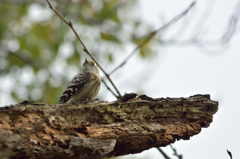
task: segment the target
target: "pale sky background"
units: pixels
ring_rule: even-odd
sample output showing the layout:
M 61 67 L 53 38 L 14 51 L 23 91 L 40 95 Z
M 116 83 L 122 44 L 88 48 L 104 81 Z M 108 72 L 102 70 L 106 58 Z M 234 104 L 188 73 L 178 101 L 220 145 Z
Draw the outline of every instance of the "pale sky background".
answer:
M 239 24 L 235 35 L 226 49 L 222 49 L 218 46 L 209 48 L 210 52 L 193 45 L 188 45 L 184 46 L 180 45 L 158 46 L 162 49 L 152 62 L 140 59 L 137 55 L 131 59 L 127 65 L 120 72 L 130 72 L 124 75 L 124 80 L 118 80 L 114 75 L 116 83 L 122 91 L 130 92 L 136 89 L 137 84 L 134 85 L 134 80 L 141 78 L 145 78 L 144 85 L 144 93 L 153 97 L 186 97 L 196 94 L 211 94 L 211 99 L 219 102 L 219 110 L 214 116 L 212 124 L 207 128 L 202 129 L 201 133 L 185 141 L 183 140 L 177 141 L 172 145 L 177 149 L 178 153 L 183 154 L 183 159 L 230 159 L 226 151 L 227 149 L 232 152 L 234 159 L 240 158 L 240 141 L 239 137 L 240 133 L 240 114 L 240 104 L 239 100 L 240 94 L 240 43 Z M 196 8 L 191 11 L 186 18 L 166 32 L 163 38 L 167 39 L 172 37 L 173 33 L 177 31 L 183 22 L 189 27 L 182 38 L 187 39 L 191 38 L 192 33 L 200 32 L 193 27 L 196 23 L 205 25 L 197 25 L 202 29 L 203 37 L 206 41 L 219 39 L 226 30 L 228 25 L 229 20 L 234 12 L 240 18 L 240 1 L 236 0 L 220 0 L 216 1 L 202 0 L 197 2 Z M 162 26 L 163 21 L 167 22 L 188 7 L 192 1 L 188 0 L 183 1 L 175 0 L 141 0 L 139 3 L 139 14 L 143 17 L 146 22 L 154 25 L 156 29 Z M 140 159 L 148 158 L 155 159 L 163 158 L 157 149 L 153 148 L 136 155 L 133 156 Z M 178 158 L 172 155 L 173 152 L 169 146 L 162 149 L 172 158 Z M 133 87 L 123 87 L 126 81 L 133 83 Z M 132 155 L 121 157 L 121 159 L 127 159 Z M 203 20 L 201 23 L 198 22 L 201 16 Z M 205 11 L 206 15 L 202 15 Z
M 172 145 L 177 149 L 178 153 L 183 154 L 183 159 L 230 159 L 226 151 L 227 149 L 232 152 L 234 159 L 240 158 L 240 143 L 239 139 L 240 129 L 240 114 L 239 96 L 240 94 L 240 36 L 238 28 L 227 47 L 222 47 L 218 45 L 211 47 L 212 41 L 216 42 L 223 34 L 226 31 L 230 18 L 234 13 L 239 19 L 240 15 L 240 0 L 202 0 L 197 2 L 196 6 L 188 15 L 166 31 L 162 38 L 166 41 L 170 39 L 174 39 L 182 33 L 181 40 L 186 40 L 191 39 L 193 35 L 200 33 L 200 37 L 208 49 L 195 46 L 196 45 L 163 45 L 159 44 L 158 52 L 153 58 L 143 59 L 136 55 L 130 59 L 126 65 L 111 76 L 113 80 L 122 93 L 128 92 L 135 92 L 143 90 L 143 93 L 152 97 L 186 97 L 197 94 L 211 94 L 211 99 L 219 102 L 219 110 L 215 115 L 212 123 L 209 128 L 204 128 L 201 133 L 190 138 L 190 140 L 184 140 L 177 141 Z M 136 8 L 136 16 L 142 17 L 147 24 L 152 25 L 157 29 L 177 15 L 188 7 L 192 1 L 188 0 L 181 1 L 177 0 L 140 0 L 139 4 Z M 163 158 L 157 149 L 153 148 L 133 156 L 136 158 L 143 159 L 147 158 L 156 159 Z M 115 99 L 103 86 L 100 91 L 100 96 L 103 96 L 110 101 Z M 1 98 L 1 105 L 15 104 L 3 95 Z M 109 68 L 110 70 L 120 63 L 127 54 L 119 54 L 118 61 Z M 162 149 L 173 159 L 178 159 L 172 155 L 173 151 L 168 146 Z M 132 155 L 121 157 L 121 159 L 128 159 Z M 126 52 L 131 52 L 134 47 L 130 47 Z M 183 31 L 178 29 L 182 27 L 187 29 Z M 53 14 L 48 8 L 49 11 L 43 11 Z M 5 81 L 3 85 L 7 86 Z M 9 87 L 4 88 L 9 89 Z

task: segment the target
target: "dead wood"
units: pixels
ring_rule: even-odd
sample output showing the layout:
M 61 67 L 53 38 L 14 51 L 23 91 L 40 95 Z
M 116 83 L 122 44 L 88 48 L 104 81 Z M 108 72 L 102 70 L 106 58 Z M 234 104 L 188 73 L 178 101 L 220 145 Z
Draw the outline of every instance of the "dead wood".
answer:
M 133 93 L 124 95 L 121 100 L 110 102 L 99 102 L 75 104 L 52 104 L 24 102 L 19 104 L 0 108 L 0 157 L 19 159 L 17 158 L 38 158 L 59 159 L 100 158 L 105 158 L 130 154 L 133 153 L 138 153 L 153 147 L 159 147 L 168 145 L 180 139 L 188 140 L 192 136 L 200 133 L 202 127 L 208 127 L 218 109 L 218 102 L 212 101 L 209 95 L 197 95 L 186 98 L 151 98 L 144 95 L 139 96 L 136 94 Z

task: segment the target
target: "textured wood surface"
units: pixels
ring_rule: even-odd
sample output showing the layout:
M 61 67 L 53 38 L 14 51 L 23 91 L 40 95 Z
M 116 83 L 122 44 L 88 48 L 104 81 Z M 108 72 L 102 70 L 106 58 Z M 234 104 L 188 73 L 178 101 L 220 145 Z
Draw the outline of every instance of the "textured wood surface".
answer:
M 125 155 L 132 153 L 138 153 L 153 147 L 159 147 L 168 145 L 180 139 L 188 140 L 192 136 L 200 133 L 202 127 L 208 127 L 218 109 L 218 103 L 211 100 L 209 95 L 197 95 L 186 98 L 151 98 L 144 95 L 138 96 L 136 93 L 127 94 L 120 100 L 112 102 L 100 102 L 76 104 L 51 104 L 24 102 L 20 104 L 0 108 L 0 157 L 13 158 L 69 158 L 73 159 L 82 158 L 104 158 Z

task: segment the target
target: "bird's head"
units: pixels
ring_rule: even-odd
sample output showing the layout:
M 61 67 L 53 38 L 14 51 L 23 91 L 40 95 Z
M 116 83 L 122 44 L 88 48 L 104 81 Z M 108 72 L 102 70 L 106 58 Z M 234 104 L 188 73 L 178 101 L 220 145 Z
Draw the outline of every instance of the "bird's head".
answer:
M 96 73 L 99 73 L 98 69 L 95 62 L 91 60 L 87 60 L 85 57 L 85 62 L 84 62 L 82 71 L 83 73 L 86 72 L 91 72 L 92 71 Z

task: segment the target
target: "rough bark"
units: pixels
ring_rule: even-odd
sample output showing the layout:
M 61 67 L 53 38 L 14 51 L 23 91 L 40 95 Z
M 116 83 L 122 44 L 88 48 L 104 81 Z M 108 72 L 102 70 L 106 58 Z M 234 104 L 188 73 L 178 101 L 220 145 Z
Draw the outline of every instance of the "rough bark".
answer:
M 158 98 L 154 99 L 144 95 L 138 96 L 136 93 L 127 94 L 120 100 L 112 102 L 99 102 L 76 104 L 51 104 L 24 102 L 19 104 L 0 108 L 0 157 L 11 158 L 47 158 L 51 159 L 56 158 L 72 159 L 85 158 L 105 158 L 130 154 L 133 153 L 138 153 L 153 147 L 159 147 L 168 145 L 180 139 L 188 140 L 192 136 L 200 133 L 202 127 L 208 127 L 213 118 L 213 114 L 217 112 L 218 107 L 218 103 L 211 100 L 209 95 L 197 95 L 186 98 Z

